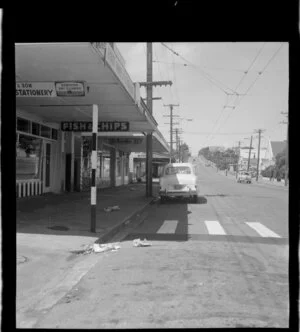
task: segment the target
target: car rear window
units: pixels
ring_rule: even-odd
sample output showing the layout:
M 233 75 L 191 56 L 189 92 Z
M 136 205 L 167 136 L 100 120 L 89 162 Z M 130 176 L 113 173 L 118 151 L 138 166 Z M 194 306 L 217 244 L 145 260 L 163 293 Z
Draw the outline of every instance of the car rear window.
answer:
M 179 167 L 169 167 L 166 169 L 166 173 L 165 173 L 166 175 L 181 174 L 191 174 L 191 169 L 189 167 L 185 166 L 181 166 Z

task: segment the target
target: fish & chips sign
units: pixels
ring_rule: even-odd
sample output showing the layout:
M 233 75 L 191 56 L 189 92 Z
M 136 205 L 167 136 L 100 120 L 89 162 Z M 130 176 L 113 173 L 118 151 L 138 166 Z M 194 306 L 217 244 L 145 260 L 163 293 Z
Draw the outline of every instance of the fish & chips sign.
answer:
M 129 131 L 129 122 L 111 121 L 112 122 L 105 121 L 103 121 L 98 123 L 98 132 L 120 132 Z M 61 130 L 64 131 L 87 132 L 92 132 L 92 128 L 93 128 L 92 122 L 78 121 L 76 122 L 61 122 Z

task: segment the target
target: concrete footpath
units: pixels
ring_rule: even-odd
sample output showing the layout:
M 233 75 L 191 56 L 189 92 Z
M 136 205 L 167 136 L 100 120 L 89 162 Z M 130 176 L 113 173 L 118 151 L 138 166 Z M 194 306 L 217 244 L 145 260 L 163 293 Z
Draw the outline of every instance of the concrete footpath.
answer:
M 87 255 L 79 255 L 75 253 L 96 242 L 101 243 L 109 242 L 112 237 L 146 208 L 158 194 L 158 183 L 153 183 L 153 198 L 145 196 L 145 184 L 141 183 L 121 187 L 102 189 L 97 192 L 97 212 L 96 233 L 90 233 L 90 192 L 59 194 L 48 194 L 37 197 L 17 199 L 17 326 L 22 328 L 33 327 L 41 315 L 45 314 L 62 297 L 100 260 L 108 253 L 103 253 Z M 104 208 L 117 205 L 120 210 L 105 213 Z

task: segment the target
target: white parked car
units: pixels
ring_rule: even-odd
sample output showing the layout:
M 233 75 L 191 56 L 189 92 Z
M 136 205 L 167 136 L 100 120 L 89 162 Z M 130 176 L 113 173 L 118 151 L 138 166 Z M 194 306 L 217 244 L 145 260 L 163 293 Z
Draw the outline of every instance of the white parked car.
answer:
M 252 182 L 251 174 L 250 172 L 242 171 L 240 173 L 239 171 L 237 178 L 237 182 L 239 183 L 243 182 L 250 183 Z
M 197 202 L 197 176 L 195 175 L 194 166 L 189 163 L 171 163 L 166 165 L 162 174 L 160 178 L 160 191 L 159 191 L 162 203 L 166 198 L 171 197 L 187 197 L 191 198 L 195 202 Z

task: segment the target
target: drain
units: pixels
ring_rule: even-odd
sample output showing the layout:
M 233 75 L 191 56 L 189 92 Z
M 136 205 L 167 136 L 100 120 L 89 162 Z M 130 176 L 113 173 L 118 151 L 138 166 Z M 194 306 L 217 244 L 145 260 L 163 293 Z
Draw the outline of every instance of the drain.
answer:
M 52 226 L 47 228 L 49 229 L 63 231 L 68 231 L 69 229 L 69 228 L 65 226 L 61 226 L 57 225 L 58 226 Z

